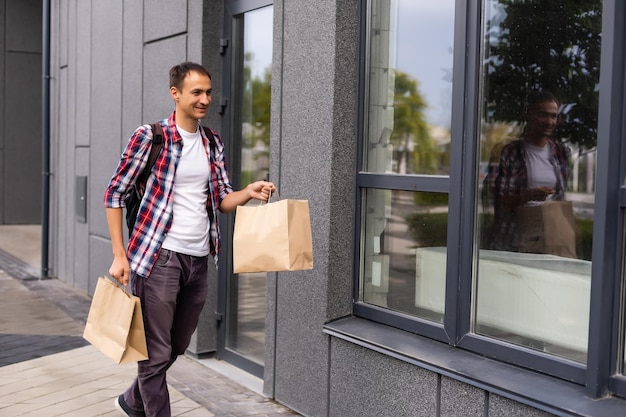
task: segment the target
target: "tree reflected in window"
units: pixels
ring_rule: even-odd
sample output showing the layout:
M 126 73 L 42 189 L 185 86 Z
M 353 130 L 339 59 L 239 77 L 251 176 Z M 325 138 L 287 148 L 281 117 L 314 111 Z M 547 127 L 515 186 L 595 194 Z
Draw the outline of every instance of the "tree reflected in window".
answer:
M 531 91 L 549 90 L 559 98 L 562 104 L 559 136 L 580 149 L 593 149 L 596 145 L 598 114 L 598 91 L 600 64 L 601 20 L 602 2 L 598 0 L 547 1 L 541 0 L 521 1 L 515 0 L 502 0 L 498 2 L 488 2 L 491 11 L 485 35 L 486 56 L 484 63 L 487 84 L 484 115 L 487 122 L 522 123 L 526 112 L 524 106 Z
M 591 255 L 595 192 L 595 167 L 597 136 L 602 2 L 577 0 L 550 2 L 539 0 L 492 0 L 485 3 L 483 58 L 480 95 L 482 101 L 481 110 L 477 212 L 479 250 L 476 257 L 474 304 L 474 331 L 478 333 L 581 362 L 586 362 L 591 272 Z

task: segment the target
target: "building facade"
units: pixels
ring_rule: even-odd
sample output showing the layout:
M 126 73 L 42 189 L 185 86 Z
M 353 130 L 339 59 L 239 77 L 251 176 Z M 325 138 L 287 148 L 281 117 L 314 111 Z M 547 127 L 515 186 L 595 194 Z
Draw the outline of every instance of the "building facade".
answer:
M 42 151 L 41 140 L 41 108 L 42 16 L 42 3 L 34 0 L 18 1 L 2 0 L 0 4 L 0 21 L 3 29 L 0 35 L 0 224 L 21 224 L 38 223 L 41 218 Z
M 626 414 L 624 228 L 626 147 L 624 143 L 626 7 L 620 0 L 575 1 L 453 0 L 420 3 L 406 0 L 295 1 L 240 0 L 110 1 L 48 0 L 50 35 L 50 65 L 50 100 L 42 105 L 50 114 L 50 175 L 49 255 L 47 271 L 90 294 L 112 260 L 102 196 L 127 140 L 137 126 L 166 117 L 174 109 L 168 93 L 168 69 L 183 60 L 202 62 L 213 73 L 213 108 L 205 123 L 223 136 L 235 185 L 268 177 L 279 189 L 280 197 L 310 200 L 315 266 L 309 271 L 233 275 L 230 258 L 233 215 L 220 218 L 224 241 L 219 270 L 210 273 L 211 294 L 189 351 L 192 356 L 214 355 L 264 379 L 264 394 L 307 416 L 535 416 L 553 415 L 613 416 Z M 534 250 L 502 249 L 492 238 L 499 217 L 497 187 L 504 171 L 502 146 L 529 135 L 530 113 L 542 120 L 555 119 L 549 135 L 569 149 L 568 165 L 556 171 L 556 189 L 566 196 L 548 221 L 548 204 L 523 206 L 551 230 Z M 549 89 L 558 99 L 559 114 L 533 113 L 526 104 L 532 92 Z M 559 252 L 547 251 L 546 236 L 559 242 Z M 515 240 L 528 230 L 519 225 Z M 10 88 L 4 64 L 4 89 Z M 5 1 L 5 12 L 17 2 Z

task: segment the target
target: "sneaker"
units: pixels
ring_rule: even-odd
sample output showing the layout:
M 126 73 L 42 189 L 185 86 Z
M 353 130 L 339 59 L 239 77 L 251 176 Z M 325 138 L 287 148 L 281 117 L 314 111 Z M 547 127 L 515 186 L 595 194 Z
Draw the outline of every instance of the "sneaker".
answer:
M 122 394 L 115 399 L 114 403 L 117 410 L 121 412 L 123 416 L 130 417 L 145 417 L 145 413 L 141 411 L 136 411 L 131 409 L 126 403 Z

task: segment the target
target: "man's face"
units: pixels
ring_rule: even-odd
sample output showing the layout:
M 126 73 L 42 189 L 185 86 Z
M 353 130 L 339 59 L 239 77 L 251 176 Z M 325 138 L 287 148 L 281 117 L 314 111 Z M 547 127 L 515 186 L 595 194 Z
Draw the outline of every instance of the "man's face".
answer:
M 558 122 L 558 106 L 556 102 L 552 101 L 546 101 L 538 104 L 534 109 L 529 112 L 528 125 L 528 133 L 534 136 L 543 137 L 549 137 L 553 134 Z
M 175 101 L 176 105 L 176 117 L 178 121 L 182 118 L 198 120 L 205 117 L 212 100 L 211 94 L 212 92 L 212 86 L 211 81 L 208 76 L 191 70 L 184 79 L 181 88 L 171 87 L 171 94 Z

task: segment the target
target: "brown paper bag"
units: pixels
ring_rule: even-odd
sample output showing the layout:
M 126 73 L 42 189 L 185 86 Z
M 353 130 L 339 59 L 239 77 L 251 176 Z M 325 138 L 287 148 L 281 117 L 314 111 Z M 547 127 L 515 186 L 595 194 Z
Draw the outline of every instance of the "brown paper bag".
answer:
M 532 206 L 526 205 L 518 209 L 518 220 L 521 252 L 549 254 L 572 258 L 576 258 L 576 235 L 572 201 L 549 201 L 544 203 Z
M 130 294 L 117 284 L 106 278 L 100 277 L 98 281 L 91 305 L 83 335 L 86 340 L 118 364 L 144 360 L 148 359 L 142 312 L 139 298 Z
M 256 206 L 238 206 L 236 211 L 233 241 L 233 273 L 306 270 L 313 268 L 312 236 L 308 200 L 291 200 L 287 199 Z

